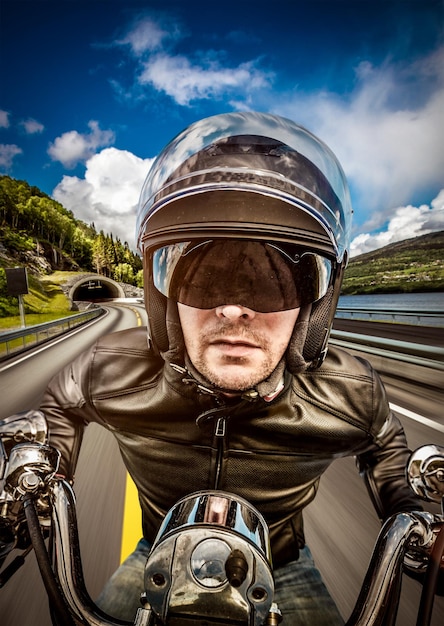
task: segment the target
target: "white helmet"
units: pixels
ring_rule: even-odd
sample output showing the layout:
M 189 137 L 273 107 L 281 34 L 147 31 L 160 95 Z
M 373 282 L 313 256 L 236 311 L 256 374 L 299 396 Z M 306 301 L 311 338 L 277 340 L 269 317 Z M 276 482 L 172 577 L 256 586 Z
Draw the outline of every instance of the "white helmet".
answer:
M 151 343 L 160 354 L 179 357 L 184 348 L 177 345 L 177 332 L 172 331 L 167 320 L 172 319 L 177 327 L 177 300 L 202 309 L 235 302 L 263 312 L 302 307 L 286 355 L 286 366 L 293 373 L 319 365 L 325 356 L 328 338 L 336 307 L 348 254 L 352 210 L 347 183 L 339 162 L 327 146 L 304 128 L 289 120 L 270 114 L 245 112 L 219 115 L 204 119 L 188 127 L 166 146 L 152 165 L 141 192 L 137 225 L 138 244 L 144 260 L 145 296 Z

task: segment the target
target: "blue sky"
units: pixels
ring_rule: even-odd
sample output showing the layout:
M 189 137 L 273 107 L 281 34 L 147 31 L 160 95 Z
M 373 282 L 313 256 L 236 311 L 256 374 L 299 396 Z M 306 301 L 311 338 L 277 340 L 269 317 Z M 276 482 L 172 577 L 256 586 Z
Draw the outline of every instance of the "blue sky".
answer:
M 444 227 L 444 3 L 440 0 L 268 0 L 227 0 L 223 2 L 116 0 L 0 0 L 0 172 L 37 186 L 73 211 L 75 216 L 134 245 L 135 209 L 141 185 L 154 157 L 169 140 L 194 120 L 218 113 L 239 110 L 256 110 L 277 113 L 301 123 L 330 145 L 339 158 L 349 180 L 355 212 L 353 254 Z

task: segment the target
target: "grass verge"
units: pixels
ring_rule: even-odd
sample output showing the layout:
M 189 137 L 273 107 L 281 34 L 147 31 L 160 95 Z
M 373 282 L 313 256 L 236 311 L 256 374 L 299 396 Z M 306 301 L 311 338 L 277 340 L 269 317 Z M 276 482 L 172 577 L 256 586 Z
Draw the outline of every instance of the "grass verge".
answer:
M 30 326 L 65 317 L 78 313 L 70 309 L 71 305 L 69 299 L 63 292 L 62 285 L 69 279 L 77 275 L 75 272 L 56 272 L 50 275 L 46 275 L 37 277 L 33 275 L 28 275 L 29 293 L 24 295 L 25 315 L 25 322 L 26 326 Z M 0 331 L 19 329 L 21 326 L 21 322 L 18 302 L 18 298 L 9 296 L 8 301 L 7 313 L 0 316 Z M 12 314 L 15 308 L 17 314 Z

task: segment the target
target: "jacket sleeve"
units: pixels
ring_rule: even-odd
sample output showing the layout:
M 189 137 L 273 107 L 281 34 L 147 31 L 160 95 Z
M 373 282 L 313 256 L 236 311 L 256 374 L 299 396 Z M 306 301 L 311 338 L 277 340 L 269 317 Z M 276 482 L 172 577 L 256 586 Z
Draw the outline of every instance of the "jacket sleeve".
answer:
M 389 408 L 384 389 L 375 373 L 380 405 L 387 407 L 387 417 L 374 438 L 372 445 L 357 455 L 357 463 L 360 473 L 364 480 L 374 506 L 380 518 L 384 520 L 394 513 L 423 510 L 420 499 L 416 496 L 408 483 L 406 475 L 406 467 L 410 454 L 403 428 L 399 420 Z
M 44 413 L 49 429 L 49 444 L 59 450 L 61 454 L 59 473 L 69 480 L 73 480 L 75 470 L 85 426 L 92 421 L 97 421 L 93 408 L 88 402 L 88 384 L 90 369 L 90 363 L 94 353 L 95 346 L 82 354 L 64 368 L 51 380 L 46 389 L 40 405 L 40 410 Z

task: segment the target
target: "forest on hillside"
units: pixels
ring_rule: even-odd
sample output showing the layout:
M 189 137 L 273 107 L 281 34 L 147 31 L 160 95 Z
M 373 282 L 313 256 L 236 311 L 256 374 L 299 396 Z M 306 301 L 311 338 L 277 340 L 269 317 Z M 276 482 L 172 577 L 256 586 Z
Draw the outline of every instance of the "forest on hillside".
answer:
M 143 284 L 141 258 L 130 249 L 127 242 L 122 242 L 111 234 L 96 231 L 94 224 L 87 224 L 75 218 L 72 212 L 34 186 L 30 186 L 26 181 L 17 180 L 7 176 L 0 176 L 0 242 L 2 249 L 19 261 L 27 258 L 26 254 L 35 251 L 46 256 L 52 270 L 63 269 L 94 272 L 122 282 L 139 286 Z M 0 265 L 7 267 L 8 263 L 0 258 Z

